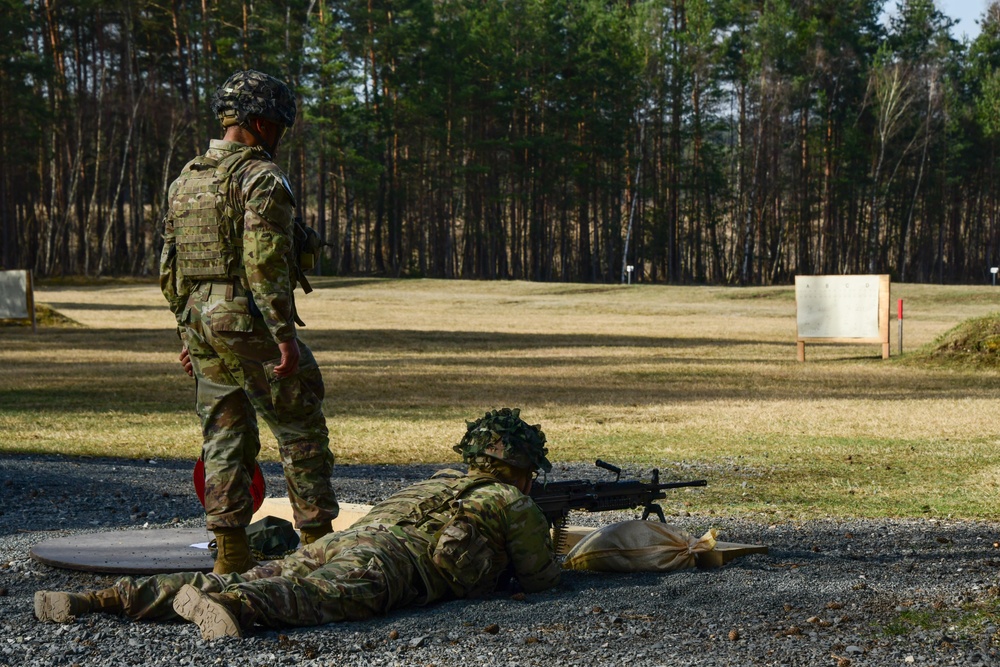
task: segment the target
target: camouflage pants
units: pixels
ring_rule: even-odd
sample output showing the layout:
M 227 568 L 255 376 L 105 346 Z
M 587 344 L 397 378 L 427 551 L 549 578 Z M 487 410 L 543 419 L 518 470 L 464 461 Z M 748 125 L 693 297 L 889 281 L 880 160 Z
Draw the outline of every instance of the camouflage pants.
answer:
M 261 417 L 276 436 L 297 528 L 316 527 L 337 516 L 339 509 L 330 481 L 334 461 L 322 406 L 325 390 L 318 365 L 310 349 L 299 340 L 300 360 L 298 373 L 278 379 L 272 372 L 280 357 L 280 351 L 261 318 L 250 315 L 247 298 L 223 283 L 204 283 L 190 297 L 185 339 L 197 381 L 197 410 L 203 426 L 203 458 L 206 472 L 205 501 L 208 529 L 248 526 L 253 513 L 250 485 L 260 444 L 257 417 Z
M 124 612 L 129 618 L 147 620 L 169 620 L 178 618 L 171 607 L 174 595 L 186 583 L 211 593 L 236 593 L 243 602 L 247 612 L 239 619 L 245 629 L 256 623 L 268 627 L 313 626 L 339 621 L 367 619 L 413 603 L 426 601 L 412 583 L 421 579 L 406 548 L 394 534 L 384 529 L 369 527 L 332 534 L 281 560 L 263 564 L 243 574 L 220 575 L 195 573 L 164 574 L 136 580 L 128 577 L 119 580 L 114 586 L 124 603 Z

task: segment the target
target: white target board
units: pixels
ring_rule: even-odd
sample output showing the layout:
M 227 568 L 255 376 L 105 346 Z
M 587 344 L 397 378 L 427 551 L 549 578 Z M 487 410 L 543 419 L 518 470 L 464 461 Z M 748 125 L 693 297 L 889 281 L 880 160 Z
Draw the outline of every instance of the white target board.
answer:
M 889 357 L 889 276 L 884 274 L 867 275 L 831 275 L 795 276 L 798 358 L 804 362 L 804 346 L 806 342 L 821 343 L 882 343 L 884 359 Z
M 35 318 L 31 276 L 30 270 L 13 270 L 11 271 L 0 271 L 0 319 L 19 320 L 30 320 L 33 328 L 35 327 Z

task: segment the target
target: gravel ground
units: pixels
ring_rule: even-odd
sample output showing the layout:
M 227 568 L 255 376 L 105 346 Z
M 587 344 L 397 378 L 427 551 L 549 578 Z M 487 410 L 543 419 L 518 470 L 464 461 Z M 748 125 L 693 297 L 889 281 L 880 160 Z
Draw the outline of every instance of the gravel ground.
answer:
M 31 560 L 29 548 L 52 537 L 98 531 L 202 525 L 201 510 L 191 488 L 189 462 L 6 456 L 0 460 L 0 665 L 14 667 L 61 665 L 242 665 L 253 666 L 404 665 L 472 667 L 478 665 L 811 665 L 1000 665 L 996 576 L 1000 561 L 997 524 L 926 519 L 787 522 L 729 518 L 697 509 L 696 495 L 688 514 L 680 496 L 667 499 L 668 520 L 696 535 L 714 526 L 722 540 L 769 545 L 771 554 L 742 557 L 720 569 L 662 574 L 606 574 L 567 572 L 558 589 L 517 599 L 504 595 L 404 611 L 374 621 L 345 623 L 310 629 L 258 632 L 245 639 L 203 643 L 195 625 L 140 623 L 105 615 L 87 615 L 68 625 L 39 624 L 32 616 L 32 595 L 38 589 L 80 590 L 111 585 L 112 577 L 54 569 Z M 334 483 L 343 502 L 372 503 L 441 466 L 337 466 Z M 598 477 L 601 471 L 577 464 L 557 468 L 557 478 Z M 270 496 L 285 490 L 278 465 L 264 465 Z M 631 514 L 574 516 L 574 523 L 611 523 Z

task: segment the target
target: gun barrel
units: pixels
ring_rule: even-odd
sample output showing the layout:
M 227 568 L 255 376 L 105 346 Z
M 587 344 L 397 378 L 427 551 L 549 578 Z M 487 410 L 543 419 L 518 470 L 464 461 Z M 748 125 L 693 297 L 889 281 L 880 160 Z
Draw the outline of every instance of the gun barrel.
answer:
M 702 487 L 707 485 L 707 480 L 693 480 L 691 481 L 673 482 L 667 483 L 663 483 L 656 485 L 661 489 L 666 489 L 686 487 Z

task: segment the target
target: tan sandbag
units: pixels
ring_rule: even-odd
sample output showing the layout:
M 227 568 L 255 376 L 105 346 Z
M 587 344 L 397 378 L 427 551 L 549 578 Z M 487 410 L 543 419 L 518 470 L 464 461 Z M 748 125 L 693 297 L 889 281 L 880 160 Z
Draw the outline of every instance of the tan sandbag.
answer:
M 712 551 L 716 543 L 716 531 L 712 528 L 700 538 L 696 539 L 678 527 L 654 521 L 632 520 L 609 525 L 601 528 L 584 537 L 567 555 L 563 565 L 566 569 L 614 572 L 667 571 L 696 567 L 697 554 Z

